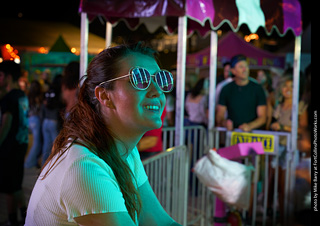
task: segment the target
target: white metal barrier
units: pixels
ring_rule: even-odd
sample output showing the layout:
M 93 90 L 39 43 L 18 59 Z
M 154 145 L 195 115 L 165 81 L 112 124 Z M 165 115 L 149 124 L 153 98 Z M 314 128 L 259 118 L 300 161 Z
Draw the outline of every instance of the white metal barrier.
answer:
M 179 223 L 185 226 L 187 225 L 187 208 L 188 190 L 189 162 L 189 157 L 188 150 L 185 145 L 176 147 L 170 148 L 162 152 L 143 161 L 144 166 L 149 179 L 150 184 L 157 197 L 161 204 L 169 215 L 175 220 Z
M 186 126 L 184 129 L 184 136 L 185 146 L 171 148 L 174 144 L 175 127 L 163 127 L 163 148 L 164 152 L 143 161 L 150 183 L 156 194 L 160 202 L 171 216 L 180 223 L 184 225 L 212 225 L 215 208 L 215 198 L 214 194 L 198 181 L 195 175 L 191 171 L 197 160 L 206 154 L 209 149 L 208 145 L 207 130 L 201 126 Z M 245 158 L 245 164 L 253 164 L 258 172 L 259 168 L 263 173 L 255 174 L 253 182 L 252 197 L 252 205 L 249 211 L 252 224 L 267 225 L 276 225 L 278 222 L 276 216 L 279 203 L 278 186 L 279 188 L 278 180 L 280 168 L 279 165 L 279 141 L 280 137 L 286 137 L 287 141 L 286 146 L 286 162 L 284 198 L 284 209 L 280 212 L 284 217 L 284 221 L 285 225 L 292 225 L 293 206 L 292 199 L 292 194 L 294 189 L 295 171 L 295 167 L 293 159 L 295 154 L 292 150 L 290 142 L 291 137 L 290 133 L 267 131 L 261 131 L 255 130 L 250 134 L 265 134 L 274 136 L 274 152 L 266 152 L 261 156 L 249 156 Z M 221 145 L 226 146 L 230 146 L 232 132 L 228 131 L 224 128 L 215 128 L 214 133 L 214 148 L 219 149 Z M 274 161 L 274 182 L 273 186 L 274 193 L 270 194 L 270 162 Z M 272 204 L 268 206 L 268 197 L 273 194 L 272 200 Z M 267 216 L 267 210 L 269 207 L 272 211 L 272 216 Z
M 202 126 L 184 126 L 184 138 L 185 144 L 189 151 L 189 164 L 190 166 L 187 172 L 188 174 L 189 183 L 187 184 L 188 188 L 188 214 L 187 218 L 189 226 L 201 222 L 202 226 L 205 222 L 206 225 L 210 224 L 212 213 L 212 205 L 209 205 L 208 200 L 213 200 L 213 194 L 207 190 L 205 186 L 197 180 L 196 176 L 191 172 L 191 168 L 194 166 L 196 161 L 208 152 L 207 139 L 207 133 L 206 129 Z M 170 147 L 174 145 L 175 127 L 163 127 L 163 151 Z
M 286 132 L 280 132 L 260 130 L 254 130 L 249 134 L 266 135 L 272 135 L 274 138 L 274 150 L 271 152 L 266 152 L 262 157 L 262 161 L 260 161 L 260 165 L 265 165 L 262 169 L 263 174 L 260 175 L 259 182 L 261 185 L 260 193 L 258 194 L 257 186 L 254 190 L 253 207 L 260 205 L 262 207 L 259 213 L 257 208 L 253 208 L 252 215 L 252 226 L 259 222 L 263 225 L 275 225 L 278 223 L 276 217 L 277 213 L 277 209 L 279 209 L 284 221 L 284 225 L 292 225 L 293 213 L 293 200 L 292 195 L 294 190 L 295 172 L 295 163 L 294 159 L 298 153 L 292 150 L 291 138 L 291 134 Z M 277 208 L 280 202 L 281 203 L 278 190 L 279 186 L 278 182 L 280 169 L 279 162 L 280 153 L 279 146 L 279 141 L 281 137 L 286 137 L 285 156 L 286 154 L 285 163 L 284 194 L 283 201 L 283 209 Z M 215 148 L 219 149 L 221 141 L 225 141 L 224 145 L 227 146 L 231 145 L 231 137 L 233 132 L 241 132 L 240 130 L 228 131 L 224 128 L 215 128 L 214 134 L 215 134 L 214 140 Z M 274 162 L 274 177 L 272 181 L 273 183 L 273 189 L 272 206 L 268 206 L 268 197 L 270 194 L 270 162 Z M 267 216 L 267 211 L 269 207 L 272 211 L 270 220 Z M 262 198 L 262 203 L 258 203 L 257 196 L 258 195 Z M 222 135 L 224 139 L 220 139 Z

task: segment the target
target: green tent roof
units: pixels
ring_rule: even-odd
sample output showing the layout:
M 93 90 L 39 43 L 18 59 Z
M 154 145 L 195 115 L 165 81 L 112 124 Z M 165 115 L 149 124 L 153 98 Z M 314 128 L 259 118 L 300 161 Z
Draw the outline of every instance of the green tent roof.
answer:
M 63 35 L 59 35 L 59 36 L 55 43 L 51 46 L 50 51 L 51 52 L 70 52 L 70 48 L 66 43 L 62 36 Z

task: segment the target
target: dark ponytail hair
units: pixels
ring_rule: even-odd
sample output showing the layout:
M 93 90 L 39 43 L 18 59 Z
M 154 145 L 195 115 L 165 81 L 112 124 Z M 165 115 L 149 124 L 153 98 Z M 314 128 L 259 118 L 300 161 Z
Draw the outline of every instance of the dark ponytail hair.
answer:
M 190 92 L 191 92 L 192 97 L 197 97 L 203 90 L 204 83 L 205 79 L 204 78 L 200 78 L 202 79 L 199 79 L 195 85 L 191 90 Z
M 45 174 L 43 180 L 48 173 L 64 152 L 64 148 L 70 141 L 67 139 L 72 138 L 73 142 L 86 147 L 106 162 L 111 168 L 117 180 L 124 198 L 126 207 L 131 218 L 135 221 L 135 211 L 139 215 L 141 208 L 141 201 L 139 193 L 133 182 L 134 177 L 129 167 L 121 157 L 119 152 L 116 147 L 114 139 L 114 134 L 108 128 L 108 126 L 101 116 L 100 108 L 100 104 L 95 95 L 95 87 L 102 82 L 117 77 L 120 71 L 120 61 L 130 53 L 140 53 L 155 58 L 155 51 L 139 43 L 132 45 L 123 45 L 106 49 L 99 53 L 92 61 L 89 65 L 87 70 L 87 74 L 80 89 L 77 104 L 71 109 L 69 117 L 65 121 L 63 128 L 56 139 L 51 154 L 43 167 L 57 154 L 59 154 L 58 159 L 50 167 Z M 113 90 L 113 83 L 109 83 L 103 86 L 108 90 Z

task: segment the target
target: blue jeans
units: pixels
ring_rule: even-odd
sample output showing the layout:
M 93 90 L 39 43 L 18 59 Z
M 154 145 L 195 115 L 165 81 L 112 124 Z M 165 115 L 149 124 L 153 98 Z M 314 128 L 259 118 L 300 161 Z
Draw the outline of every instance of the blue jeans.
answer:
M 58 121 L 56 120 L 48 119 L 44 119 L 42 127 L 43 134 L 43 138 L 42 157 L 42 166 L 50 155 L 53 144 L 53 143 L 59 132 L 58 129 Z
M 29 127 L 32 133 L 33 139 L 33 143 L 26 160 L 25 161 L 24 166 L 25 168 L 29 168 L 36 167 L 38 163 L 38 157 L 39 157 L 41 153 L 42 143 L 41 124 L 41 121 L 39 116 L 33 116 L 29 117 Z

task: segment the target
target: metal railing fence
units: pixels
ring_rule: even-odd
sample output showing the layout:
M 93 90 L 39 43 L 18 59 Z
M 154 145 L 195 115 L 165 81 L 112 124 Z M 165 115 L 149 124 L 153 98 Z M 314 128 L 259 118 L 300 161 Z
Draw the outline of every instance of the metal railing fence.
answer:
M 185 146 L 174 147 L 175 127 L 163 127 L 163 152 L 144 161 L 144 165 L 151 184 L 160 202 L 169 214 L 178 222 L 184 225 L 212 225 L 215 208 L 215 195 L 199 182 L 195 175 L 191 170 L 197 161 L 209 152 L 207 130 L 202 126 L 186 126 L 184 129 L 184 136 Z M 276 225 L 280 220 L 276 218 L 279 207 L 279 173 L 281 169 L 279 165 L 280 158 L 279 143 L 280 138 L 285 137 L 287 141 L 285 148 L 285 160 L 284 197 L 281 197 L 283 204 L 280 212 L 283 216 L 285 225 L 290 225 L 292 220 L 293 210 L 292 194 L 294 189 L 295 172 L 295 164 L 293 160 L 296 152 L 292 151 L 290 142 L 291 138 L 291 133 L 256 130 L 250 134 L 271 135 L 274 137 L 274 150 L 259 156 L 250 156 L 244 157 L 244 164 L 253 164 L 256 170 L 253 181 L 252 198 L 251 208 L 249 209 L 252 225 Z M 231 145 L 231 139 L 232 131 L 228 131 L 224 128 L 216 127 L 213 133 L 214 147 L 209 147 L 217 149 Z M 269 207 L 272 211 L 272 217 L 268 216 L 267 211 Z M 274 163 L 271 171 L 270 162 Z M 243 216 L 249 213 L 243 211 Z M 270 192 L 271 189 L 276 192 Z
M 259 177 L 259 191 L 257 191 L 258 187 L 253 190 L 258 196 L 262 197 L 262 203 L 258 203 L 257 197 L 254 195 L 254 200 L 253 207 L 258 205 L 262 207 L 260 210 L 254 209 L 252 213 L 252 225 L 256 225 L 257 221 L 263 225 L 276 225 L 281 220 L 277 218 L 277 210 L 279 210 L 284 225 L 292 225 L 293 213 L 293 200 L 292 195 L 294 190 L 295 172 L 296 162 L 293 160 L 297 158 L 297 151 L 292 151 L 291 134 L 287 132 L 281 132 L 261 130 L 254 130 L 248 134 L 266 135 L 270 135 L 274 137 L 274 150 L 271 152 L 266 152 L 261 157 L 260 163 L 261 167 L 261 173 Z M 220 148 L 221 143 L 225 146 L 231 146 L 231 137 L 233 132 L 242 132 L 241 130 L 227 131 L 226 128 L 216 127 L 214 133 L 214 145 L 216 149 Z M 280 149 L 281 146 L 279 140 L 284 138 L 286 139 L 286 144 L 281 148 L 285 148 L 283 154 Z M 279 185 L 279 180 L 280 173 L 284 173 L 284 183 Z M 280 197 L 279 186 L 284 185 L 283 197 Z M 280 159 L 284 156 L 286 156 L 281 166 Z M 271 212 L 269 219 L 267 211 L 270 208 Z M 258 214 L 260 218 L 258 220 Z M 272 195 L 272 197 L 268 196 Z
M 170 148 L 162 152 L 143 161 L 143 164 L 149 179 L 150 184 L 158 199 L 161 204 L 169 215 L 179 223 L 185 226 L 187 225 L 187 211 L 188 187 L 189 165 L 189 158 L 188 149 L 184 146 L 179 146 L 177 147 Z

